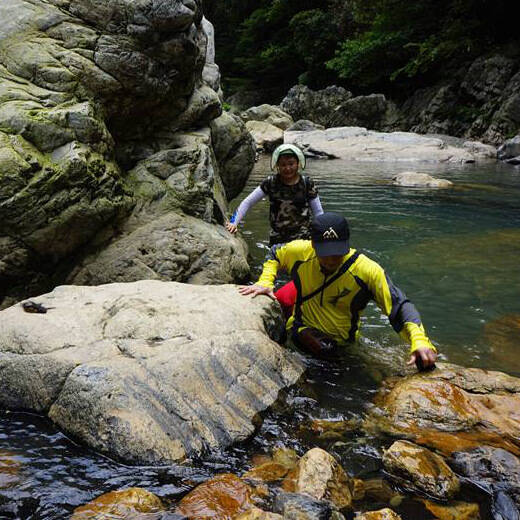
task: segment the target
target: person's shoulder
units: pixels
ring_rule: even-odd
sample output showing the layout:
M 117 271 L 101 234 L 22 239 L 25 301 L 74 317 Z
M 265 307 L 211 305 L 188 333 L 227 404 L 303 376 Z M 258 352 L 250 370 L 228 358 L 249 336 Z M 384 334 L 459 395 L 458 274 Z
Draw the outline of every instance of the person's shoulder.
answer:
M 275 182 L 275 175 L 269 175 L 264 179 L 260 185 L 260 187 L 264 192 L 265 193 L 269 193 L 272 189 L 273 186 Z
M 382 267 L 379 263 L 372 259 L 362 252 L 353 250 L 358 253 L 358 257 L 353 267 L 363 278 L 363 275 L 367 276 L 374 275 L 378 274 L 384 271 Z
M 297 239 L 289 242 L 285 245 L 287 252 L 291 253 L 296 254 L 300 257 L 305 260 L 312 258 L 315 254 L 314 249 L 310 240 Z

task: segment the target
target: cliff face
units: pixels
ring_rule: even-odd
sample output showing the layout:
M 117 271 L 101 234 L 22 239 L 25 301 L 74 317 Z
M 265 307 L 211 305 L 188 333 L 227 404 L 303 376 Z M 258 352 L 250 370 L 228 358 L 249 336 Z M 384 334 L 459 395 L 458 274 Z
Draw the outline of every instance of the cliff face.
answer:
M 302 85 L 293 86 L 279 105 L 295 119 L 309 119 L 326 127 L 349 126 L 362 126 L 373 130 L 417 132 L 423 134 L 442 134 L 469 139 L 477 139 L 489 144 L 497 145 L 520 133 L 520 50 L 498 52 L 478 58 L 450 74 L 446 73 L 443 81 L 415 91 L 408 99 L 396 101 L 381 93 L 357 96 L 342 87 L 331 86 L 319 91 L 313 91 Z M 237 107 L 246 108 L 240 101 L 240 96 L 233 96 L 231 102 L 237 101 Z
M 480 139 L 485 142 L 498 144 L 520 132 L 520 58 L 497 54 L 480 57 L 459 71 L 449 81 L 418 91 L 400 107 L 400 125 L 414 131 L 424 133 L 441 133 L 455 136 Z
M 230 187 L 243 186 L 254 160 L 254 149 L 249 136 L 240 122 L 228 116 L 221 121 L 218 68 L 213 61 L 211 24 L 204 19 L 199 0 L 140 1 L 122 0 L 3 0 L 0 6 L 0 305 L 4 306 L 22 297 L 35 294 L 63 282 L 100 283 L 98 274 L 123 281 L 146 278 L 215 283 L 231 281 L 248 273 L 244 245 L 213 225 L 222 223 Z M 187 230 L 183 236 L 195 236 L 188 258 L 173 238 L 180 228 Z M 109 248 L 121 264 L 103 260 L 102 250 Z M 138 232 L 153 222 L 156 233 Z M 231 260 L 231 269 L 219 269 L 217 264 Z M 222 134 L 231 132 L 234 139 L 223 140 Z M 231 162 L 241 168 L 226 169 Z M 140 237 L 136 243 L 131 238 L 136 232 Z M 157 222 L 169 221 L 162 229 Z M 217 156 L 214 143 L 220 143 Z

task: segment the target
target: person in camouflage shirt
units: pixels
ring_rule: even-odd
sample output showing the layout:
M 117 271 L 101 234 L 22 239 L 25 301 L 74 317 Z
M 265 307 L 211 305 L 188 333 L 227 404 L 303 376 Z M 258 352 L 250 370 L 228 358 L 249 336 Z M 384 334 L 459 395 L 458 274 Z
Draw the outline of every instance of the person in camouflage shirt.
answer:
M 305 157 L 299 148 L 290 144 L 285 144 L 280 146 L 274 151 L 271 161 L 271 168 L 277 171 L 277 175 L 271 175 L 260 184 L 239 206 L 232 220 L 225 225 L 231 233 L 236 233 L 238 224 L 252 206 L 263 198 L 267 196 L 270 202 L 270 224 L 269 245 L 288 242 L 297 239 L 310 239 L 310 228 L 312 217 L 323 213 L 317 190 L 311 178 L 300 175 L 305 166 Z

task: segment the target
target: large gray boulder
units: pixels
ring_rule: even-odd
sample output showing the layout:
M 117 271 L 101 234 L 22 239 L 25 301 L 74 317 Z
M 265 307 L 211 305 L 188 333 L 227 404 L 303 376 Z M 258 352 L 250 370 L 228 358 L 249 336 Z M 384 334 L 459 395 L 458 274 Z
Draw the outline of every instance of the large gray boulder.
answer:
M 255 141 L 239 117 L 224 111 L 221 116 L 214 120 L 210 124 L 213 147 L 220 169 L 220 174 L 224 187 L 227 199 L 231 200 L 239 194 L 244 187 L 255 161 L 256 151 Z
M 294 122 L 291 116 L 276 106 L 265 104 L 251 107 L 239 115 L 244 122 L 251 121 L 263 121 L 286 131 Z
M 267 298 L 248 299 L 238 294 L 236 285 L 202 286 L 148 280 L 125 284 L 110 284 L 96 287 L 62 286 L 36 300 L 49 309 L 45 314 L 25 313 L 20 303 L 0 312 L 0 404 L 1 408 L 30 410 L 46 415 L 68 434 L 105 454 L 130 463 L 145 464 L 167 464 L 200 453 L 209 448 L 223 448 L 235 442 L 244 440 L 253 433 L 260 413 L 276 400 L 281 389 L 296 382 L 304 370 L 296 354 L 284 349 L 269 337 L 277 339 L 283 326 L 278 307 Z
M 509 57 L 505 53 L 482 56 L 469 63 L 447 79 L 436 85 L 417 91 L 399 107 L 399 127 L 421 133 L 434 133 L 455 135 L 473 139 L 480 139 L 487 143 L 498 144 L 517 132 L 520 125 L 520 63 L 518 58 Z
M 480 143 L 465 142 L 460 146 L 448 145 L 443 139 L 425 136 L 409 132 L 379 132 L 371 131 L 361 127 L 338 127 L 324 130 L 306 131 L 288 131 L 284 133 L 284 142 L 295 144 L 305 152 L 309 150 L 316 154 L 329 155 L 348 160 L 361 161 L 372 161 L 466 163 L 495 160 L 496 156 L 496 150 L 493 146 Z
M 387 120 L 393 107 L 382 94 L 375 94 L 353 97 L 352 93 L 341 87 L 333 86 L 315 92 L 303 85 L 296 85 L 290 89 L 280 106 L 283 110 L 292 116 L 294 120 L 303 119 L 308 119 L 327 128 L 349 126 L 361 126 L 378 130 L 386 128 L 388 124 Z
M 502 160 L 506 160 L 520 156 L 520 135 L 518 135 L 513 138 L 506 141 L 499 147 L 497 151 L 497 155 L 498 159 Z
M 352 93 L 341 87 L 331 86 L 319 91 L 313 91 L 304 85 L 294 85 L 288 92 L 280 104 L 280 108 L 292 116 L 295 121 L 301 119 L 307 119 L 326 127 L 335 126 L 330 123 L 330 115 L 336 108 L 341 106 L 353 97 Z
M 7 0 L 0 2 L 0 308 L 26 296 L 43 292 L 71 277 L 70 271 L 96 257 L 108 245 L 114 250 L 121 244 L 123 257 L 129 234 L 172 211 L 180 222 L 195 222 L 184 215 L 196 216 L 211 225 L 224 222 L 228 197 L 221 178 L 229 167 L 233 176 L 235 155 L 243 156 L 242 147 L 228 147 L 217 161 L 209 124 L 222 113 L 218 78 L 215 73 L 212 25 L 203 19 L 200 1 L 188 0 L 160 2 L 153 0 Z M 218 250 L 218 255 L 209 261 L 194 259 L 209 264 L 246 254 L 225 234 L 201 233 L 221 243 L 204 248 L 200 237 L 197 247 L 207 257 Z M 164 257 L 177 253 L 165 239 L 155 243 L 150 235 L 145 250 L 167 248 Z M 235 143 L 246 138 L 248 132 L 233 120 L 227 125 L 236 135 Z M 238 187 L 253 166 L 251 160 L 237 160 L 243 167 Z

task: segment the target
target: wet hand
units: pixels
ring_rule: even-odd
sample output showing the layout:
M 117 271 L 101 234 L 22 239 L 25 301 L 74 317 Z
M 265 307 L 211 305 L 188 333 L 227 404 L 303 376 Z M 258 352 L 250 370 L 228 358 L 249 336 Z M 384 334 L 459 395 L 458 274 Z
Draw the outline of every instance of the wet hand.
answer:
M 259 295 L 266 295 L 272 299 L 275 300 L 274 292 L 272 288 L 255 285 L 245 286 L 239 288 L 239 293 L 243 295 L 252 295 L 253 298 Z
M 235 224 L 230 223 L 232 222 L 227 222 L 225 225 L 226 229 L 232 234 L 235 234 L 237 231 L 237 225 Z
M 437 355 L 435 351 L 429 348 L 419 348 L 412 353 L 407 365 L 411 365 L 415 363 L 419 371 L 429 370 L 434 368 Z

